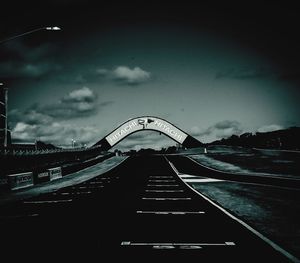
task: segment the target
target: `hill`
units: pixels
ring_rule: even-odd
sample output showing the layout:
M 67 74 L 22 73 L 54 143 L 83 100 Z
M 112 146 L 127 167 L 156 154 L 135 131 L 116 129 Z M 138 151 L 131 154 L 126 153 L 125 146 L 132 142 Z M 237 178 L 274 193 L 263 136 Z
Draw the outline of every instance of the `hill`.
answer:
M 289 127 L 291 128 L 268 132 L 256 132 L 255 134 L 249 133 L 245 133 L 239 136 L 237 135 L 232 135 L 231 137 L 218 140 L 206 145 L 221 145 L 238 146 L 256 148 L 278 149 L 287 150 L 300 150 L 300 127 Z

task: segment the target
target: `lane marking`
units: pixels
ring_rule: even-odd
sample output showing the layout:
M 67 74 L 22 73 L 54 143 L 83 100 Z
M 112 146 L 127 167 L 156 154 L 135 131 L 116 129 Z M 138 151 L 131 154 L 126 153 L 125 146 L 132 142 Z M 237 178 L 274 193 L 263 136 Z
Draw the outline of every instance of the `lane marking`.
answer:
M 151 175 L 153 176 L 149 176 L 149 178 L 174 178 L 174 176 L 165 176 L 155 175 Z
M 274 249 L 279 252 L 290 260 L 295 263 L 299 263 L 300 261 L 300 260 L 282 248 L 274 242 L 256 230 L 240 219 L 236 217 L 210 199 L 205 195 L 200 192 L 197 191 L 183 180 L 182 180 L 186 186 L 187 186 L 193 191 L 200 196 L 206 200 L 220 210 L 228 216 L 243 226 L 262 240 L 269 245 Z M 164 156 L 166 161 L 167 161 L 173 170 L 177 175 L 180 178 L 178 171 L 175 167 L 172 162 L 170 162 L 166 156 Z
M 185 182 L 190 183 L 202 183 L 217 182 L 222 182 L 223 180 L 216 179 L 210 178 L 195 178 L 191 179 L 183 179 Z
M 180 185 L 176 184 L 147 184 L 147 186 L 156 187 L 177 187 Z
M 174 197 L 170 198 L 166 197 L 142 197 L 143 200 L 152 200 L 159 201 L 168 200 L 172 201 L 179 200 L 191 200 L 191 197 Z
M 161 193 L 165 193 L 163 192 L 167 193 L 171 193 L 184 192 L 184 190 L 152 190 L 146 189 L 145 192 Z
M 58 203 L 66 203 L 74 201 L 71 199 L 67 199 L 65 200 L 48 200 L 32 201 L 23 201 L 24 204 L 43 204 Z
M 86 194 L 90 194 L 93 192 L 89 191 L 80 191 L 76 192 L 61 192 L 60 195 L 77 195 Z
M 199 176 L 194 175 L 184 174 L 180 174 L 180 177 L 183 178 L 194 178 Z
M 231 240 L 230 242 L 216 243 L 196 243 L 174 242 L 176 243 L 169 242 L 163 243 L 165 242 L 159 243 L 161 242 L 136 242 L 126 241 L 122 241 L 121 244 L 121 246 L 162 246 L 233 246 L 237 245 L 233 242 Z
M 152 182 L 175 182 L 176 180 L 175 179 L 169 180 L 157 180 L 151 179 L 147 181 Z
M 36 213 L 35 214 L 31 214 L 19 215 L 10 215 L 0 216 L 1 221 L 3 219 L 13 219 L 17 218 L 32 217 L 36 217 L 40 215 Z
M 205 212 L 203 211 L 142 211 L 140 210 L 135 212 L 138 214 L 149 214 L 166 215 L 170 214 L 173 215 L 185 215 L 194 214 L 192 215 L 199 214 L 205 214 Z

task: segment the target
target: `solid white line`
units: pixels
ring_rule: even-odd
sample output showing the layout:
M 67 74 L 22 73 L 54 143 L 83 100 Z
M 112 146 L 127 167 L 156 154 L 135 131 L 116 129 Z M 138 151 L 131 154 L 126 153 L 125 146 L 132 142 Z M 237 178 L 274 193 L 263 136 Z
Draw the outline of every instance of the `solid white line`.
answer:
M 180 174 L 180 177 L 183 178 L 192 178 L 199 177 L 195 175 L 181 174 Z
M 300 262 L 300 260 L 288 252 L 272 241 L 256 230 L 240 219 L 231 214 L 226 210 L 224 208 L 217 204 L 213 201 L 203 194 L 197 191 L 192 187 L 190 185 L 183 181 L 190 189 L 203 198 L 220 210 L 228 216 L 242 225 L 250 231 L 269 245 L 277 251 L 279 252 L 293 262 L 298 263 Z M 167 161 L 174 171 L 178 176 L 180 179 L 178 172 L 173 164 L 168 160 L 166 156 L 165 157 L 166 161 Z M 174 167 L 175 169 L 172 168 Z
M 197 182 L 201 183 L 216 182 L 222 182 L 223 180 L 216 179 L 210 178 L 201 178 L 185 179 L 183 178 L 184 181 L 190 183 L 197 183 L 195 182 L 199 183 Z

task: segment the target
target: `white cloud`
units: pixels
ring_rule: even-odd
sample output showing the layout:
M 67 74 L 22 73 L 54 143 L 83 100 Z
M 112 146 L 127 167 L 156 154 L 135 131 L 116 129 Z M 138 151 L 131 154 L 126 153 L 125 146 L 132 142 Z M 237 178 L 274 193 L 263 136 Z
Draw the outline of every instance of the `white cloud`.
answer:
M 151 77 L 151 73 L 144 70 L 139 67 L 130 68 L 126 66 L 117 66 L 114 70 L 110 70 L 103 68 L 97 69 L 96 72 L 100 75 L 116 81 L 120 82 L 121 84 L 136 85 L 149 81 Z
M 132 69 L 128 68 L 130 67 L 122 66 L 118 66 L 113 72 L 114 77 L 119 80 L 123 81 L 129 84 L 136 84 L 144 82 L 149 80 L 150 78 L 150 73 L 141 69 L 140 67 L 135 67 Z
M 191 135 L 199 138 L 200 140 L 201 141 L 205 142 L 212 141 L 217 139 L 230 137 L 232 135 L 238 135 L 242 134 L 243 130 L 241 124 L 237 121 L 225 120 L 216 123 L 212 125 L 207 128 L 200 128 L 196 126 L 192 127 L 191 130 Z
M 96 128 L 92 126 L 88 126 L 80 127 L 74 125 L 68 124 L 61 122 L 55 122 L 50 124 L 44 125 L 32 125 L 21 122 L 18 122 L 12 131 L 12 137 L 13 141 L 18 142 L 33 142 L 36 140 L 40 140 L 47 143 L 51 143 L 58 146 L 72 146 L 72 139 L 76 140 L 78 146 L 85 144 L 91 145 L 100 139 L 101 135 L 100 131 Z
M 283 129 L 284 127 L 280 125 L 274 124 L 270 124 L 272 125 L 266 125 L 261 127 L 256 131 L 261 132 L 269 132 Z
M 113 102 L 109 101 L 98 103 L 96 94 L 90 89 L 84 86 L 83 88 L 72 91 L 60 100 L 58 102 L 46 105 L 34 104 L 24 111 L 16 109 L 9 111 L 9 126 L 12 127 L 12 139 L 16 142 L 34 142 L 35 140 L 39 140 L 61 146 L 69 145 L 72 138 L 83 144 L 94 143 L 99 140 L 101 135 L 97 129 L 91 126 L 79 127 L 68 124 L 64 122 L 71 118 L 76 118 L 90 116 L 96 113 L 98 109 L 105 107 Z
M 83 88 L 75 90 L 69 93 L 67 97 L 64 99 L 67 100 L 83 101 L 88 100 L 93 100 L 93 99 L 95 96 L 94 92 L 89 88 L 87 87 L 83 87 Z

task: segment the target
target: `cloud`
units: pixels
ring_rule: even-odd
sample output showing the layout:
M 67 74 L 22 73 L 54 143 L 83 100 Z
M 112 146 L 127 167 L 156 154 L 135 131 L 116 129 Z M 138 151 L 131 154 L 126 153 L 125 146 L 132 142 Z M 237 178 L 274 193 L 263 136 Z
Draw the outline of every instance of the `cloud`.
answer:
M 150 78 L 150 73 L 141 69 L 140 67 L 136 67 L 132 69 L 129 68 L 125 66 L 118 66 L 113 72 L 115 79 L 122 81 L 129 84 L 139 84 L 148 81 Z
M 55 103 L 51 103 L 44 105 L 37 103 L 33 104 L 25 110 L 21 112 L 20 110 L 16 109 L 9 112 L 9 119 L 13 126 L 18 122 L 24 122 L 30 124 L 46 124 L 52 122 L 52 121 L 65 120 L 72 118 L 78 118 L 91 116 L 97 113 L 101 109 L 113 103 L 112 101 L 106 101 L 99 103 L 96 95 L 94 91 L 86 87 L 82 87 L 84 88 L 74 90 Z
M 31 125 L 40 124 L 47 124 L 53 121 L 53 118 L 50 116 L 37 111 L 32 109 L 28 109 L 23 112 L 17 109 L 13 109 L 15 110 L 11 110 L 8 115 L 9 115 L 10 125 L 16 126 L 16 123 L 23 122 Z
M 12 130 L 12 135 L 14 142 L 33 142 L 36 140 L 40 140 L 44 142 L 51 143 L 58 146 L 63 146 L 67 147 L 72 145 L 72 138 L 77 142 L 77 146 L 79 146 L 93 142 L 98 140 L 100 135 L 100 131 L 94 127 L 90 126 L 80 127 L 68 124 L 56 122 L 50 123 L 52 124 L 42 125 L 29 124 L 22 122 L 18 122 Z
M 112 70 L 110 70 L 103 68 L 101 68 L 96 70 L 97 74 L 103 77 L 108 77 L 108 78 L 116 81 L 121 84 L 134 85 L 136 85 L 144 83 L 150 80 L 151 76 L 151 73 L 144 70 L 139 67 L 130 68 L 126 66 L 119 66 Z
M 209 136 L 217 138 L 224 138 L 229 137 L 234 134 L 238 135 L 242 134 L 243 130 L 241 127 L 241 124 L 237 121 L 225 120 L 215 124 L 204 129 L 196 126 L 191 129 L 191 135 L 196 137 Z
M 70 139 L 80 140 L 83 144 L 99 140 L 100 132 L 92 126 L 80 127 L 68 124 L 65 121 L 71 118 L 77 118 L 85 116 L 90 116 L 96 113 L 100 109 L 114 102 L 108 101 L 97 103 L 97 97 L 93 90 L 83 86 L 83 88 L 74 90 L 69 93 L 56 103 L 46 105 L 34 104 L 25 110 L 21 111 L 17 109 L 11 110 L 9 113 L 9 126 L 12 127 L 12 138 L 14 142 L 33 142 L 37 139 L 46 142 L 64 146 L 70 145 Z
M 266 125 L 261 127 L 256 131 L 261 132 L 270 132 L 278 130 L 284 129 L 284 127 L 280 125 L 274 124 L 270 124 L 272 125 Z
M 84 117 L 94 115 L 98 109 L 113 102 L 106 102 L 97 104 L 97 95 L 90 88 L 84 87 L 73 91 L 71 91 L 68 95 L 64 97 L 56 103 L 45 105 L 36 104 L 32 106 L 33 110 L 38 112 L 42 114 L 45 114 L 54 118 L 63 119 Z

